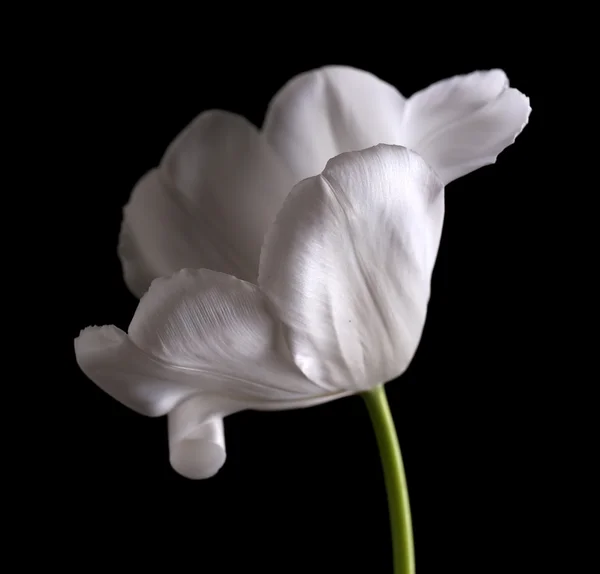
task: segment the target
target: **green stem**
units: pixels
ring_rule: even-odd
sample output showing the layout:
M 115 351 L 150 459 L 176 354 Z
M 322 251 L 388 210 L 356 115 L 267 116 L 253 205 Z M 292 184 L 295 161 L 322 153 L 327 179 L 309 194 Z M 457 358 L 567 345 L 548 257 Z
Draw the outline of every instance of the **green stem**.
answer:
M 394 574 L 415 574 L 415 562 L 412 523 L 407 485 L 402 457 L 394 423 L 385 392 L 384 387 L 381 385 L 362 394 L 368 409 L 374 429 L 381 457 L 388 500 L 393 548 Z

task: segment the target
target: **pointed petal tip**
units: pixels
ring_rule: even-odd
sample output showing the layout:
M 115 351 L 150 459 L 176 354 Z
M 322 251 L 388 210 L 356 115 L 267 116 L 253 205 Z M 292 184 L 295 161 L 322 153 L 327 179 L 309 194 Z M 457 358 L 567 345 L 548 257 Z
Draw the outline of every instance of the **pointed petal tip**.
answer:
M 513 144 L 528 122 L 531 109 L 529 98 L 518 90 L 510 87 L 506 73 L 499 68 L 454 77 L 438 82 L 411 96 L 403 127 L 406 145 L 423 156 L 446 184 L 484 166 L 494 164 L 504 149 Z
M 505 147 L 513 144 L 529 122 L 529 120 L 532 110 L 530 98 L 515 88 L 509 88 L 502 94 L 501 98 L 505 98 L 513 102 L 515 116 L 521 120 L 517 125 L 520 126 L 515 129 L 512 138 Z

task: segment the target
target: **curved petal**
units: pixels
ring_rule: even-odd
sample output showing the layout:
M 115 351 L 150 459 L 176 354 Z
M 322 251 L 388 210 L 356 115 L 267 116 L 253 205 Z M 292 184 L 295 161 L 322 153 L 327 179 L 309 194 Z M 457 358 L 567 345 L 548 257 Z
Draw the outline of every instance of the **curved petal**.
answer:
M 264 296 L 256 286 L 224 274 L 204 269 L 200 270 L 183 270 L 170 278 L 156 279 L 139 304 L 127 334 L 113 326 L 91 327 L 84 330 L 75 342 L 76 360 L 88 377 L 116 399 L 138 412 L 157 417 L 171 412 L 171 458 L 176 469 L 187 475 L 209 475 L 219 464 L 218 448 L 224 451 L 216 426 L 220 418 L 243 409 L 273 410 L 308 406 L 335 399 L 345 393 L 333 392 L 306 379 L 292 362 L 281 336 L 281 324 L 271 315 Z M 193 453 L 194 461 L 187 459 Z
M 438 82 L 406 99 L 392 86 L 369 73 L 348 67 L 332 66 L 304 73 L 292 79 L 274 97 L 269 107 L 263 129 L 267 139 L 300 179 L 319 174 L 329 159 L 343 152 L 364 149 L 381 143 L 404 146 L 416 151 L 431 165 L 446 184 L 451 181 L 485 165 L 494 163 L 499 153 L 512 143 L 527 123 L 531 109 L 527 97 L 508 86 L 508 79 L 502 70 L 483 71 L 455 77 Z
M 115 399 L 138 413 L 150 416 L 160 416 L 165 414 L 179 402 L 193 393 L 193 380 L 186 381 L 185 372 L 178 373 L 173 377 L 169 366 L 154 360 L 135 345 L 124 331 L 112 325 L 98 327 L 94 326 L 84 329 L 75 340 L 75 350 L 77 362 L 84 373 L 101 388 Z
M 293 169 L 297 181 L 321 173 L 329 159 L 343 152 L 363 149 L 382 143 L 400 143 L 399 139 L 405 99 L 395 88 L 368 72 L 344 66 L 329 66 L 302 74 L 289 81 L 274 97 L 267 112 L 263 129 L 267 139 L 282 158 Z
M 531 111 L 528 98 L 518 91 L 510 88 L 508 79 L 502 70 L 495 69 L 488 71 L 480 71 L 467 75 L 462 75 L 438 82 L 410 97 L 406 103 L 399 143 L 416 151 L 434 168 L 445 184 L 485 165 L 494 163 L 498 155 L 515 140 L 527 123 Z
M 260 251 L 265 233 L 294 182 L 289 173 L 270 148 L 257 128 L 238 115 L 212 109 L 197 117 L 169 146 L 159 168 L 151 171 L 137 184 L 125 209 L 119 249 L 127 284 L 134 294 L 141 296 L 154 278 L 171 274 L 185 267 L 208 268 L 234 275 L 246 280 L 256 281 Z
M 261 257 L 259 284 L 273 303 L 286 326 L 288 342 L 294 361 L 307 377 L 320 384 L 326 381 L 341 389 L 365 390 L 400 375 L 408 366 L 417 348 L 425 321 L 432 273 L 438 249 L 444 214 L 443 185 L 420 156 L 404 148 L 392 146 L 378 146 L 363 151 L 343 154 L 329 161 L 323 174 L 303 181 L 292 190 L 267 237 Z
M 118 254 L 121 260 L 125 281 L 131 292 L 140 297 L 146 292 L 151 282 L 157 277 L 170 275 L 179 269 L 196 266 L 203 259 L 206 266 L 220 266 L 222 259 L 219 253 L 211 249 L 209 245 L 202 253 L 201 248 L 206 243 L 202 227 L 196 222 L 194 212 L 177 199 L 177 193 L 170 189 L 161 181 L 159 170 L 155 169 L 144 175 L 135 187 L 129 202 L 124 209 L 124 215 L 119 238 Z

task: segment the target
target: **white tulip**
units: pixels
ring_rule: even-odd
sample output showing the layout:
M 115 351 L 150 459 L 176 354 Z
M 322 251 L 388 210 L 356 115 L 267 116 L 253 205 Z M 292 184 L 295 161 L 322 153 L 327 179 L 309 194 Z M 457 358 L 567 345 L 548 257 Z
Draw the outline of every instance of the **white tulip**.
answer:
M 369 73 L 345 67 L 328 67 L 293 78 L 271 101 L 262 132 L 237 115 L 215 110 L 203 113 L 170 145 L 160 165 L 140 179 L 125 210 L 119 248 L 127 286 L 142 298 L 127 333 L 113 326 L 89 327 L 74 342 L 79 366 L 94 382 L 128 407 L 149 416 L 169 415 L 170 464 L 185 477 L 204 478 L 214 475 L 226 461 L 222 417 L 244 409 L 272 410 L 305 407 L 368 390 L 404 373 L 413 357 L 422 334 L 444 215 L 444 184 L 491 162 L 515 139 L 529 119 L 529 99 L 510 87 L 503 71 L 479 72 L 442 81 L 406 99 L 394 88 Z

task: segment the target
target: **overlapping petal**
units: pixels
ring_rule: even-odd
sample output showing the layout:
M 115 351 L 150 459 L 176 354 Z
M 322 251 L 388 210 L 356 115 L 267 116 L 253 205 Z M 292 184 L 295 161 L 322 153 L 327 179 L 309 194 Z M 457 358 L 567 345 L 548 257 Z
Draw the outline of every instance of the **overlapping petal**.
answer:
M 364 390 L 397 377 L 407 368 L 417 348 L 425 322 L 432 273 L 440 240 L 444 211 L 443 185 L 423 159 L 405 148 L 384 145 L 357 152 L 345 153 L 329 161 L 322 175 L 304 180 L 289 195 L 267 237 L 261 257 L 259 285 L 272 301 L 287 329 L 287 339 L 294 361 L 308 378 L 320 384 L 331 384 L 340 389 Z
M 480 167 L 494 162 L 500 152 L 513 142 L 527 122 L 531 110 L 527 97 L 509 86 L 505 72 L 494 70 L 458 76 L 438 82 L 406 99 L 392 86 L 365 71 L 343 66 L 330 66 L 302 74 L 289 81 L 274 97 L 269 107 L 262 133 L 242 117 L 218 110 L 203 113 L 183 131 L 169 147 L 159 167 L 145 175 L 137 185 L 125 210 L 119 250 L 128 287 L 140 297 L 154 277 L 168 275 L 184 267 L 209 268 L 255 282 L 260 251 L 265 232 L 292 186 L 303 178 L 320 174 L 328 160 L 343 152 L 364 149 L 381 143 L 405 146 L 418 152 L 437 173 L 445 184 Z
M 154 277 L 167 276 L 183 268 L 208 268 L 252 281 L 256 280 L 260 250 L 266 230 L 274 218 L 287 192 L 295 182 L 288 171 L 272 152 L 257 128 L 239 115 L 213 110 L 199 115 L 175 140 L 168 148 L 159 167 L 146 174 L 136 186 L 124 211 L 119 250 L 126 282 L 133 293 L 141 297 Z
M 329 66 L 301 74 L 290 80 L 273 98 L 268 109 L 263 129 L 266 138 L 294 172 L 297 181 L 321 173 L 328 160 L 343 152 L 359 150 L 383 143 L 395 144 L 399 142 L 405 99 L 395 88 L 368 72 L 344 66 Z
M 419 153 L 434 169 L 445 184 L 478 168 L 494 162 L 499 154 L 512 143 L 527 123 L 531 109 L 527 97 L 510 87 L 505 73 L 500 70 L 480 71 L 440 81 L 406 99 L 393 87 L 370 73 L 344 66 L 331 66 L 301 74 L 288 82 L 273 98 L 268 111 L 264 128 L 265 136 L 294 172 L 298 180 L 319 174 L 328 160 L 342 152 L 364 149 L 381 143 L 405 146 Z
M 307 380 L 290 359 L 281 334 L 281 324 L 272 315 L 264 296 L 256 286 L 224 274 L 208 270 L 183 270 L 171 277 L 155 280 L 140 302 L 127 333 L 113 326 L 89 327 L 75 340 L 76 359 L 86 375 L 113 397 L 138 412 L 151 416 L 169 415 L 171 460 L 177 471 L 194 478 L 209 476 L 218 470 L 225 457 L 221 417 L 246 408 L 270 410 L 302 407 L 328 401 L 343 395 Z

